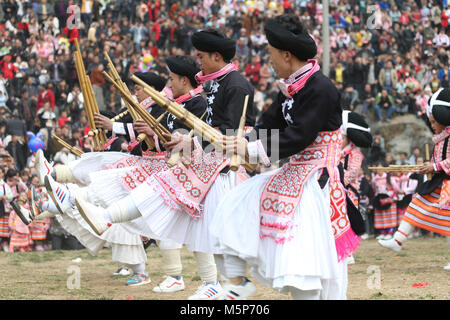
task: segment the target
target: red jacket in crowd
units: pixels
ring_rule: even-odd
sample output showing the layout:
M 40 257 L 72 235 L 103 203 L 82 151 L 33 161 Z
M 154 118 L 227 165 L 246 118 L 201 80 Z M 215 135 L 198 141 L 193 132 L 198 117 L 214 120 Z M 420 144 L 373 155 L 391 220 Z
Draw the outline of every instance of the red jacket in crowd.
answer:
M 5 79 L 12 80 L 17 72 L 18 72 L 18 70 L 11 61 L 11 56 L 8 55 L 3 59 L 0 62 L 0 69 L 2 74 Z
M 20 23 L 20 21 L 17 25 L 18 29 L 20 30 L 24 30 L 29 31 L 29 25 L 26 23 Z
M 70 118 L 68 117 L 60 117 L 57 122 L 58 123 L 58 127 L 62 128 L 69 120 L 70 122 Z
M 291 7 L 291 2 L 288 0 L 284 0 L 283 2 L 283 6 L 285 10 L 288 9 L 292 8 Z
M 40 91 L 38 95 L 36 108 L 36 112 L 43 107 L 45 102 L 48 101 L 50 102 L 50 106 L 53 111 L 54 111 L 55 105 L 55 97 L 53 91 L 49 89 L 48 89 L 44 91 Z
M 158 20 L 157 23 L 156 21 L 152 27 L 151 32 L 152 30 L 155 34 L 154 39 L 156 42 L 158 41 L 160 37 L 161 30 Z
M 250 77 L 252 82 L 254 83 L 258 83 L 259 81 L 260 64 L 260 63 L 253 64 L 251 63 L 245 67 L 245 74 Z
M 152 9 L 152 5 L 151 2 L 150 0 L 147 4 L 149 15 L 150 20 L 152 21 L 156 21 L 158 14 L 159 9 L 161 5 L 160 1 L 156 1 L 156 3 Z
M 446 15 L 446 14 L 445 10 L 443 10 L 441 15 L 442 21 L 442 26 L 443 28 L 447 28 L 448 26 L 448 19 L 450 19 L 450 17 Z
M 77 28 L 75 27 L 74 27 L 71 29 L 70 30 L 68 26 L 66 26 L 63 31 L 62 34 L 63 37 L 68 38 L 70 43 L 73 43 L 75 38 L 79 40 L 79 32 Z

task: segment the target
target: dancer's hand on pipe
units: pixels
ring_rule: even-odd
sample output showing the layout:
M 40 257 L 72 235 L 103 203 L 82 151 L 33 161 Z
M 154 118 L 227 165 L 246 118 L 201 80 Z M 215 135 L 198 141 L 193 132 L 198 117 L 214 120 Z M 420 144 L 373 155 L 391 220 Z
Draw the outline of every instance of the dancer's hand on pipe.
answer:
M 171 135 L 169 134 L 163 133 L 163 136 L 167 139 L 168 143 L 163 143 L 163 146 L 167 151 L 172 152 L 176 152 L 183 151 L 183 154 L 190 154 L 192 147 L 193 142 L 191 137 L 188 135 L 183 135 L 177 132 L 176 132 Z
M 224 152 L 228 155 L 232 156 L 233 154 L 237 154 L 241 156 L 241 157 L 245 157 L 247 153 L 247 148 L 248 142 L 245 138 L 241 137 L 239 138 L 236 136 L 229 136 L 223 135 L 222 138 L 221 143 L 224 147 Z
M 136 131 L 139 134 L 144 133 L 148 136 L 151 137 L 155 135 L 154 131 L 150 128 L 150 127 L 144 120 L 140 119 L 138 119 L 133 123 L 133 127 Z
M 431 162 L 427 162 L 417 168 L 416 172 L 420 173 L 421 174 L 425 174 L 434 173 L 434 168 L 432 163 Z
M 95 124 L 98 129 L 102 129 L 111 131 L 113 126 L 113 122 L 107 117 L 97 113 L 95 113 L 94 116 L 94 120 Z

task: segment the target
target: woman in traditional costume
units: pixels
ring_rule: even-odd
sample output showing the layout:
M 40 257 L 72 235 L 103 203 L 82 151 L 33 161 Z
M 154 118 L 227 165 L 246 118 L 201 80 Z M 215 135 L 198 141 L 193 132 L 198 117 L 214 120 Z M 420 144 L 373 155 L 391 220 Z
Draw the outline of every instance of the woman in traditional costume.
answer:
M 256 291 L 254 284 L 245 277 L 247 264 L 252 267 L 252 275 L 258 282 L 285 293 L 290 293 L 294 299 L 342 299 L 346 297 L 347 275 L 346 258 L 359 246 L 359 240 L 351 228 L 346 211 L 346 191 L 340 180 L 338 165 L 340 160 L 342 137 L 341 131 L 342 113 L 337 89 L 328 78 L 321 73 L 318 62 L 314 60 L 317 50 L 315 43 L 297 16 L 289 14 L 269 19 L 265 26 L 265 31 L 269 44 L 268 48 L 272 65 L 278 76 L 286 80 L 280 82 L 280 91 L 276 100 L 262 116 L 255 129 L 256 141 L 248 142 L 244 139 L 229 140 L 229 148 L 240 150 L 244 144 L 251 159 L 257 158 L 268 167 L 277 150 L 281 159 L 289 157 L 289 161 L 282 168 L 252 177 L 232 190 L 219 204 L 211 229 L 224 256 L 223 273 L 228 280 L 224 285 L 226 299 L 246 299 Z

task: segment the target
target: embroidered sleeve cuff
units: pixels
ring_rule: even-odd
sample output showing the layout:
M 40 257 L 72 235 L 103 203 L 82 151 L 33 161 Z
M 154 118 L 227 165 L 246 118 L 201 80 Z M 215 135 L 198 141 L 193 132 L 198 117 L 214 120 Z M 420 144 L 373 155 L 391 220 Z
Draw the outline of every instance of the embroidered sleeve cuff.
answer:
M 256 140 L 258 141 L 250 142 L 248 143 L 247 148 L 249 155 L 250 159 L 258 159 L 268 168 L 271 164 L 269 157 L 267 155 L 261 142 L 261 140 Z
M 124 124 L 119 122 L 113 122 L 113 126 L 112 129 L 113 133 L 121 135 L 125 135 L 126 133 L 124 126 Z

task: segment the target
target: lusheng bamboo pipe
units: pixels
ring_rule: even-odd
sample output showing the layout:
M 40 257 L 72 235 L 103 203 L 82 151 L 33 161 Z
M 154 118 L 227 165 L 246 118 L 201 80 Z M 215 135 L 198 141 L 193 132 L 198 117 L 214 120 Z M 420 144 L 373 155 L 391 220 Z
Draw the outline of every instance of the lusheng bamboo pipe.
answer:
M 132 80 L 143 87 L 145 92 L 157 103 L 180 120 L 189 127 L 195 131 L 195 132 L 203 137 L 217 148 L 223 150 L 224 148 L 223 144 L 220 142 L 222 139 L 222 134 L 217 130 L 208 125 L 193 114 L 176 103 L 171 101 L 165 97 L 160 93 L 146 84 L 141 80 L 135 76 L 132 76 L 131 79 Z
M 77 38 L 75 40 L 76 51 L 74 53 L 75 61 L 75 65 L 80 85 L 82 93 L 84 98 L 85 106 L 86 111 L 90 128 L 94 131 L 96 129 L 94 121 L 90 98 L 87 93 L 86 73 L 84 67 L 81 54 Z M 97 151 L 99 147 L 99 138 L 95 136 L 93 141 L 94 147 Z
M 387 167 L 368 167 L 368 169 L 372 171 L 385 172 L 415 172 L 418 170 L 419 166 L 415 165 L 391 165 Z
M 86 91 L 87 91 L 86 87 L 85 78 L 83 75 L 84 73 L 83 68 L 84 70 L 82 63 L 79 62 L 81 58 L 78 51 L 75 51 L 74 54 L 75 66 L 80 86 L 84 99 L 84 104 L 88 119 L 89 126 L 92 130 L 96 130 L 95 123 L 93 123 L 93 114 L 91 114 L 90 104 L 90 100 L 88 96 Z M 97 151 L 98 150 L 99 142 L 98 137 L 95 136 L 93 140 L 94 147 Z
M 125 91 L 130 95 L 132 95 L 131 94 L 126 86 L 121 80 L 117 72 L 112 64 L 109 64 L 109 68 L 111 71 L 113 75 L 109 75 L 108 73 L 104 72 L 104 74 L 112 83 L 113 81 L 116 83 Z M 154 149 L 155 145 L 154 141 L 144 133 L 140 133 L 136 138 L 137 143 L 144 141 L 149 149 Z M 138 119 L 139 117 L 138 115 L 130 105 L 129 103 L 125 101 L 125 106 L 126 106 L 129 113 L 134 121 Z
M 170 135 L 170 132 L 160 124 L 139 104 L 132 98 L 131 94 L 128 93 L 106 73 L 104 74 L 108 79 L 114 85 L 121 95 L 125 102 L 128 102 L 129 104 L 138 114 L 152 129 L 158 137 L 162 142 L 167 142 L 166 138 L 161 133 L 166 133 Z
M 54 133 L 52 133 L 52 137 L 61 145 L 69 150 L 70 152 L 79 157 L 84 153 L 83 151 L 76 147 L 72 146 L 65 141 Z
M 217 150 L 225 150 L 223 143 L 221 141 L 223 136 L 221 132 L 213 128 L 185 109 L 175 102 L 169 100 L 160 93 L 135 76 L 131 76 L 131 81 L 132 80 L 143 87 L 145 92 L 157 103 L 189 127 L 194 130 L 197 134 L 202 136 L 205 140 L 212 144 Z M 250 164 L 247 154 L 245 161 L 242 165 L 249 171 L 252 172 L 256 170 L 256 164 Z
M 77 39 L 74 39 L 76 50 L 74 54 L 75 60 L 75 65 L 80 84 L 85 102 L 85 107 L 87 112 L 89 124 L 90 128 L 93 130 L 97 129 L 95 125 L 94 118 L 94 113 L 99 113 L 98 107 L 95 98 L 90 80 L 86 73 L 82 59 L 81 52 Z M 94 147 L 98 150 L 102 150 L 107 141 L 106 135 L 104 131 L 100 130 L 99 136 L 94 136 Z
M 104 50 L 104 54 L 108 61 L 108 67 L 111 73 L 111 78 L 113 78 L 124 90 L 125 91 L 131 95 L 131 94 L 128 89 L 128 88 L 122 80 L 107 52 L 105 51 Z M 145 134 L 141 132 L 136 139 L 138 143 L 144 140 L 149 149 L 153 149 L 155 146 L 153 139 L 152 139 Z M 125 101 L 125 105 L 131 116 L 134 121 L 138 119 L 138 116 L 136 112 L 131 108 L 129 104 Z
M 244 136 L 244 130 L 246 119 L 246 115 L 249 96 L 250 95 L 246 95 L 245 97 L 242 115 L 241 115 L 237 136 L 238 140 Z M 238 149 L 234 155 L 233 153 L 233 155 L 230 162 L 230 169 L 234 171 L 238 171 L 240 164 L 244 162 L 241 157 L 238 153 Z
M 167 164 L 169 167 L 173 167 L 175 165 L 181 160 L 183 153 L 181 149 L 180 151 L 172 153 L 167 163 Z M 188 135 L 191 139 L 192 138 L 194 134 L 194 130 L 192 129 L 191 129 Z M 208 113 L 205 111 L 200 118 L 200 120 L 203 120 L 204 116 Z M 184 163 L 187 168 L 188 164 L 189 163 Z
M 119 120 L 124 117 L 124 116 L 128 114 L 128 110 L 123 111 L 125 112 L 120 113 L 114 117 L 110 119 L 111 122 L 115 122 Z M 92 137 L 93 136 L 99 133 L 99 130 L 97 129 L 93 130 L 90 130 L 87 135 L 84 136 L 84 138 Z
M 164 114 L 160 116 L 159 121 L 157 120 L 145 110 L 137 103 L 132 98 L 130 93 L 123 88 L 115 81 L 112 78 L 109 74 L 105 73 L 105 75 L 113 84 L 119 91 L 126 101 L 132 101 L 129 104 L 130 108 L 137 114 L 137 118 L 141 118 L 146 121 L 149 125 L 163 142 L 166 142 L 166 139 L 161 134 L 164 133 L 171 134 L 168 130 L 159 124 Z

